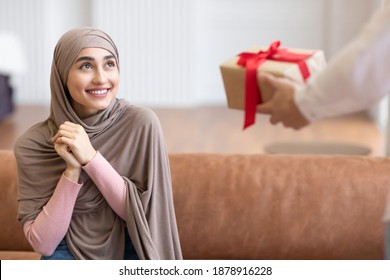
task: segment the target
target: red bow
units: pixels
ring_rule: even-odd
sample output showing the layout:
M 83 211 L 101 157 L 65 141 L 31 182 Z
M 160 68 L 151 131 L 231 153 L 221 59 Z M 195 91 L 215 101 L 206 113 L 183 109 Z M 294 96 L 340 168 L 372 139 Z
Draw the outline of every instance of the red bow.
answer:
M 237 64 L 246 68 L 245 75 L 245 116 L 244 129 L 251 125 L 255 122 L 256 110 L 256 105 L 262 103 L 262 99 L 260 89 L 257 84 L 257 68 L 267 60 L 295 63 L 297 64 L 304 80 L 306 81 L 310 74 L 307 66 L 305 60 L 313 54 L 299 54 L 290 52 L 284 48 L 280 48 L 280 41 L 274 41 L 266 51 L 260 51 L 257 53 L 251 53 L 245 52 L 240 54 Z

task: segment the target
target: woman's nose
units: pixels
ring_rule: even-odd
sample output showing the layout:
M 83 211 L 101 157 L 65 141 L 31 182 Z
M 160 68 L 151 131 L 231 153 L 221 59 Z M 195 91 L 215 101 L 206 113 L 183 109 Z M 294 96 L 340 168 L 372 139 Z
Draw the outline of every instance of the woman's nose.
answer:
M 105 73 L 103 69 L 98 68 L 95 70 L 95 74 L 94 77 L 93 82 L 97 84 L 101 84 L 105 83 L 107 79 L 106 78 Z

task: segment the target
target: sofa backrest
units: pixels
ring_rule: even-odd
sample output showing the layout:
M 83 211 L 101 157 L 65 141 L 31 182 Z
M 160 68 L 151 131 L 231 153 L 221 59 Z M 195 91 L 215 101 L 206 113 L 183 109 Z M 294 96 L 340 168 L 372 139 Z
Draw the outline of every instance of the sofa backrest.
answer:
M 25 237 L 21 226 L 17 219 L 17 190 L 16 161 L 13 152 L 9 150 L 0 150 L 0 220 L 1 224 L 0 237 L 0 250 L 5 251 L 28 251 L 32 250 Z
M 178 226 L 184 257 L 188 259 L 383 259 L 384 230 L 383 215 L 390 184 L 390 160 L 386 158 L 340 156 L 242 155 L 201 154 L 170 155 L 174 198 Z
M 240 155 L 206 154 L 171 154 L 170 158 L 175 208 L 184 259 L 383 259 L 384 230 L 383 215 L 390 184 L 390 159 L 384 158 L 338 156 Z M 0 151 L 0 221 L 2 225 L 0 232 L 0 250 L 32 250 L 24 236 L 21 226 L 17 220 L 17 196 L 15 159 L 12 151 Z

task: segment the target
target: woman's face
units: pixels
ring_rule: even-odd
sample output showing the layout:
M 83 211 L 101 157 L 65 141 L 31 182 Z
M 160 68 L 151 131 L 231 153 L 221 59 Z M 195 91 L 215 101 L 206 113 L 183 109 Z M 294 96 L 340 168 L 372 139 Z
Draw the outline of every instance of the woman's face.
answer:
M 71 97 L 71 103 L 73 108 L 80 118 L 85 118 L 93 115 L 109 106 L 112 101 L 116 96 L 119 84 L 119 72 L 116 59 L 109 51 L 101 48 L 86 48 L 81 50 L 69 72 L 66 84 Z

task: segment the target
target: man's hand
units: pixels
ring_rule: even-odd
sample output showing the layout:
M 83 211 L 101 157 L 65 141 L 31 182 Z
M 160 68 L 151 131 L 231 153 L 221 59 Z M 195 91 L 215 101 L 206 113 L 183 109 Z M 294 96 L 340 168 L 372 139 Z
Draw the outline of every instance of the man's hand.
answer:
M 264 73 L 260 73 L 260 83 L 265 85 L 273 90 L 273 95 L 272 99 L 264 103 L 257 106 L 257 112 L 270 115 L 270 122 L 275 125 L 280 122 L 286 127 L 290 127 L 295 129 L 299 129 L 309 124 L 308 120 L 305 118 L 299 110 L 294 101 L 294 93 L 298 85 L 289 79 L 277 77 Z

